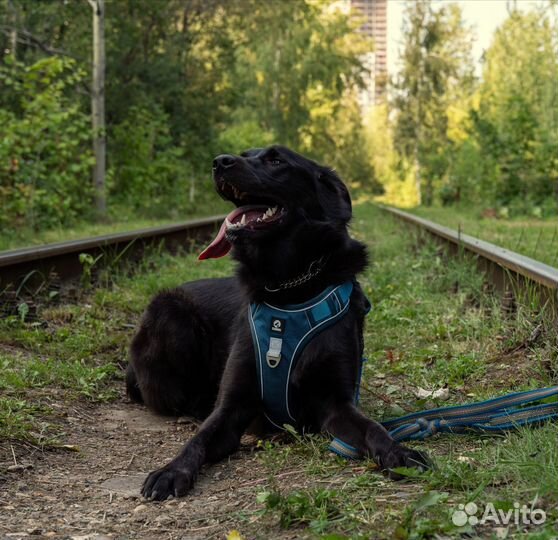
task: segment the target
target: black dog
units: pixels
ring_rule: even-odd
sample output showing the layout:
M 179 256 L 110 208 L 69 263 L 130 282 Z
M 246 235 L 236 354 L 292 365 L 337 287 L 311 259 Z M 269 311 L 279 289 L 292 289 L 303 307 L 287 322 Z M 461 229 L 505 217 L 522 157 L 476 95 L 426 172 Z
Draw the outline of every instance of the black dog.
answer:
M 298 430 L 330 433 L 354 447 L 361 455 L 373 458 L 385 471 L 402 466 L 427 467 L 426 457 L 395 442 L 381 425 L 365 417 L 355 406 L 353 402 L 363 348 L 363 322 L 367 301 L 354 277 L 368 264 L 365 245 L 349 237 L 347 227 L 352 215 L 351 199 L 345 185 L 333 171 L 280 146 L 252 150 L 239 156 L 220 155 L 213 162 L 213 174 L 218 193 L 237 207 L 227 217 L 215 239 L 201 255 L 200 259 L 223 256 L 230 250 L 239 264 L 236 278 L 200 280 L 158 295 L 149 306 L 131 346 L 131 361 L 127 375 L 128 394 L 134 399 L 163 414 L 185 414 L 207 419 L 174 460 L 148 476 L 141 491 L 145 497 L 157 500 L 184 495 L 192 486 L 203 464 L 220 460 L 236 450 L 241 436 L 251 423 L 264 412 L 259 389 L 254 347 L 248 318 L 249 302 L 268 302 L 278 306 L 301 303 L 313 298 L 329 286 L 354 281 L 347 313 L 337 322 L 317 335 L 304 347 L 289 379 L 289 392 Z

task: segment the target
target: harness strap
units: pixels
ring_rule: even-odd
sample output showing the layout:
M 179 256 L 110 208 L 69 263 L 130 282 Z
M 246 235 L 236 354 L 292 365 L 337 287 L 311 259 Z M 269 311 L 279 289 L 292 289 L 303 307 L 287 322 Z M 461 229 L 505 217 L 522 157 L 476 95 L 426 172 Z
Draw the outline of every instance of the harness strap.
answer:
M 285 424 L 295 420 L 289 405 L 289 385 L 290 373 L 305 345 L 319 332 L 335 323 L 346 313 L 353 288 L 353 282 L 347 282 L 336 287 L 330 287 L 316 298 L 304 304 L 280 307 L 264 304 L 250 304 L 249 317 L 257 358 L 257 366 L 266 417 L 277 427 L 281 428 Z M 381 422 L 395 441 L 422 440 L 439 432 L 449 433 L 482 432 L 502 432 L 526 425 L 538 425 L 549 420 L 558 418 L 558 401 L 526 406 L 558 395 L 558 386 L 513 393 L 500 397 L 465 405 L 431 409 L 414 413 L 398 418 Z M 335 437 L 329 445 L 330 450 L 348 459 L 356 459 L 361 457 L 358 449 Z M 358 404 L 363 358 L 356 383 L 355 404 Z M 286 325 L 290 326 L 289 333 L 285 334 Z

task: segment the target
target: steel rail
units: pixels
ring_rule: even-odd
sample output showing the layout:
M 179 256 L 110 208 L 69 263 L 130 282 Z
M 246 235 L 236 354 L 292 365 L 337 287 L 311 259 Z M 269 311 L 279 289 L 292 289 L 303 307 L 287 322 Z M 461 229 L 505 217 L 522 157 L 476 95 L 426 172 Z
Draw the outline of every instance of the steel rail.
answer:
M 550 300 L 556 310 L 558 302 L 558 268 L 547 265 L 531 258 L 449 228 L 401 210 L 385 206 L 380 206 L 383 210 L 400 220 L 427 232 L 450 245 L 454 252 L 463 250 L 477 257 L 478 263 L 486 273 L 489 279 L 499 290 L 517 294 L 518 289 L 523 289 L 530 284 L 535 284 L 541 295 L 541 299 L 545 301 Z
M 213 216 L 205 218 L 167 225 L 62 242 L 36 246 L 0 252 L 0 290 L 6 288 L 10 283 L 14 287 L 33 271 L 45 277 L 54 272 L 63 281 L 80 276 L 83 269 L 79 257 L 83 252 L 94 256 L 109 252 L 116 257 L 125 252 L 127 256 L 137 256 L 146 246 L 163 242 L 164 247 L 171 250 L 186 246 L 194 240 L 200 241 L 208 237 L 222 222 L 225 216 Z

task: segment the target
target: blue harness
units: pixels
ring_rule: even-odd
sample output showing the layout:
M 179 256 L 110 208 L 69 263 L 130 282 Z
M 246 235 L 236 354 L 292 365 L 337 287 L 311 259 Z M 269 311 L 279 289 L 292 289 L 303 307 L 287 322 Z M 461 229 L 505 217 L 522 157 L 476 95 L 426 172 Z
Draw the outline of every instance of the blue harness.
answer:
M 291 424 L 296 421 L 289 399 L 290 376 L 302 351 L 309 341 L 322 331 L 334 324 L 344 316 L 348 310 L 353 286 L 353 282 L 349 281 L 337 286 L 330 286 L 316 297 L 304 303 L 279 307 L 265 303 L 251 303 L 249 309 L 249 318 L 255 352 L 259 383 L 266 418 L 277 428 L 283 429 L 284 424 Z

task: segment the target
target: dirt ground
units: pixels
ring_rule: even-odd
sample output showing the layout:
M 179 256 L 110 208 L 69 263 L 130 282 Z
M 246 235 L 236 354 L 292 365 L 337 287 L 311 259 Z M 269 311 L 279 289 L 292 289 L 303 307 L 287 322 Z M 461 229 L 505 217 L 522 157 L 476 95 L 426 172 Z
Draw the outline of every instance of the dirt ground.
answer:
M 72 405 L 65 413 L 65 449 L 50 450 L 6 444 L 0 445 L 0 538 L 68 538 L 77 540 L 113 538 L 154 539 L 190 539 L 223 538 L 233 529 L 251 530 L 249 517 L 240 528 L 238 512 L 253 510 L 256 503 L 255 494 L 266 478 L 255 452 L 255 439 L 247 437 L 243 440 L 240 450 L 228 460 L 205 469 L 191 494 L 184 498 L 158 503 L 144 501 L 139 492 L 143 480 L 148 472 L 170 460 L 196 429 L 196 425 L 187 418 L 173 419 L 157 417 L 142 407 L 129 403 L 123 398 L 117 402 L 98 406 Z M 273 537 L 294 538 L 291 533 L 275 531 Z M 269 537 L 262 531 L 254 530 L 249 537 Z

